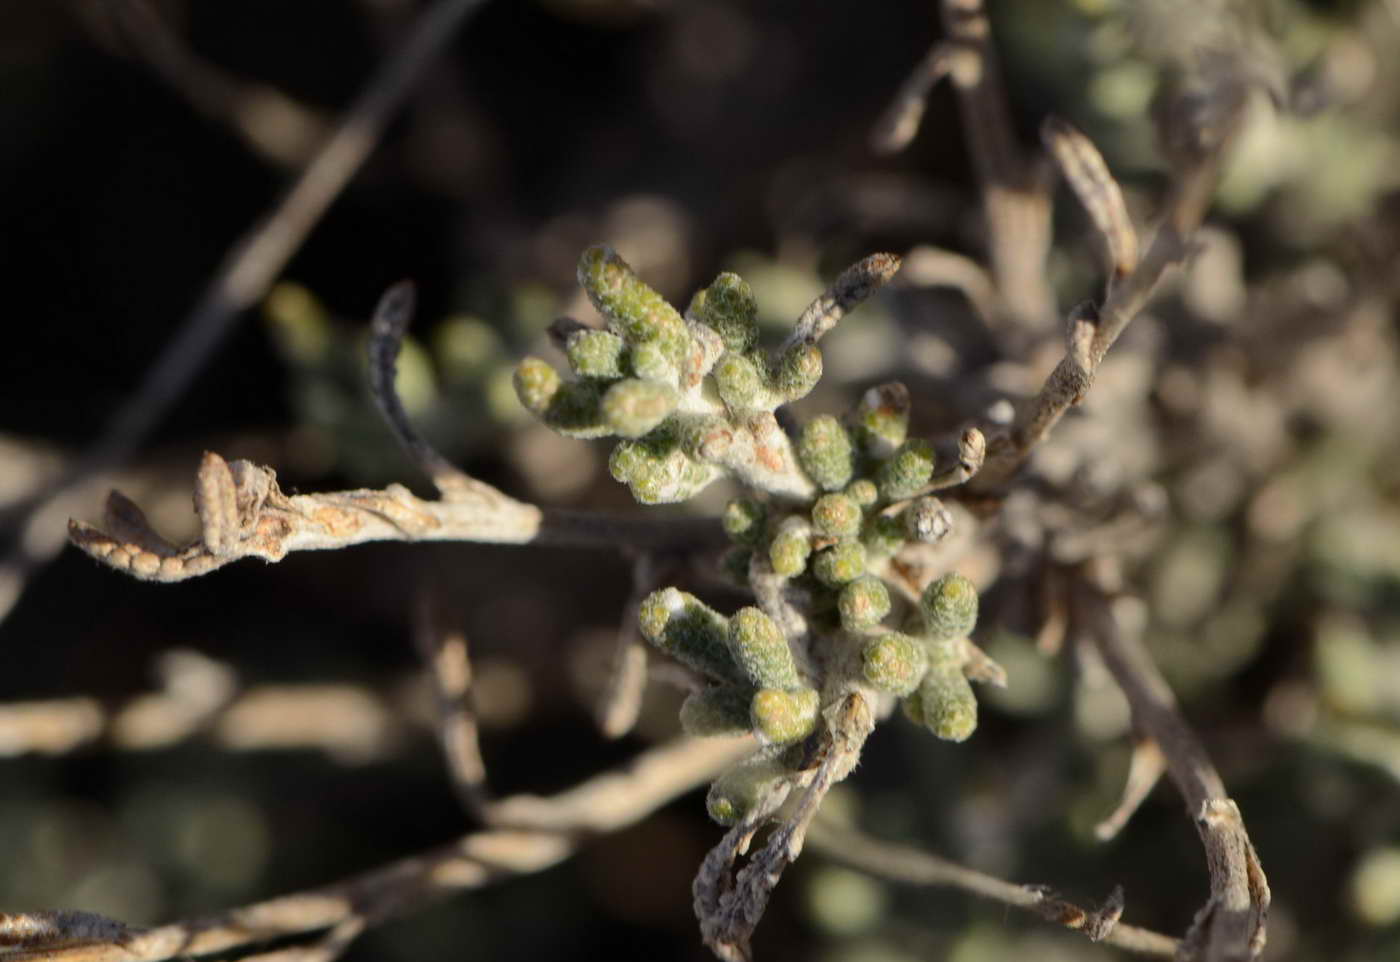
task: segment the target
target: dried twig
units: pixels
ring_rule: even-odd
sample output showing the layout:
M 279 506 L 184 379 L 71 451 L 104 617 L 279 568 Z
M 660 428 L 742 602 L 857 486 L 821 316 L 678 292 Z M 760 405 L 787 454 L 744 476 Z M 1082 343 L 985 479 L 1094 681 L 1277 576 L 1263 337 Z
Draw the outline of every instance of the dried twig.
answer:
M 894 154 L 904 149 L 917 135 L 925 110 L 928 96 L 932 89 L 950 70 L 951 58 L 949 50 L 942 43 L 934 45 L 902 84 L 893 101 L 878 121 L 871 134 L 871 148 L 878 154 Z
M 1095 826 L 1095 836 L 1102 841 L 1112 840 L 1119 833 L 1150 794 L 1166 770 L 1166 760 L 1155 741 L 1150 738 L 1139 738 L 1134 742 L 1127 775 L 1121 799 L 1114 811 Z
M 169 924 L 145 930 L 129 929 L 115 922 L 84 914 L 80 932 L 71 926 L 45 941 L 41 932 L 58 928 L 55 919 L 75 913 L 0 916 L 0 923 L 34 934 L 15 951 L 5 953 L 6 962 L 147 962 L 231 952 L 266 941 L 331 930 L 330 938 L 308 949 L 323 952 L 357 933 L 358 927 L 408 913 L 456 891 L 481 888 L 498 880 L 540 871 L 567 858 L 586 834 L 613 831 L 634 823 L 677 796 L 706 781 L 752 747 L 749 739 L 686 739 L 647 751 L 624 771 L 601 774 L 551 799 L 510 798 L 496 806 L 502 822 L 529 823 L 520 813 L 533 813 L 534 828 L 494 829 L 470 833 L 450 845 L 399 860 L 359 876 L 327 886 L 234 909 L 213 918 Z M 325 953 L 296 958 L 330 958 Z
M 1187 254 L 1189 238 L 1203 219 L 1229 144 L 1243 115 L 1246 94 L 1242 85 L 1223 85 L 1218 94 L 1221 120 L 1208 133 L 1173 186 L 1147 250 L 1135 268 L 1112 287 L 1102 306 L 1082 305 L 1071 314 L 1066 329 L 1066 356 L 1046 380 L 1038 395 L 1020 409 L 1009 434 L 991 439 L 987 462 L 975 485 L 980 490 L 992 490 L 1005 483 L 1069 408 L 1082 401 L 1104 356 L 1137 314 L 1144 308 L 1157 284 L 1168 269 L 1181 263 Z
M 1106 666 L 1127 698 L 1137 732 L 1157 742 L 1170 776 L 1180 792 L 1205 846 L 1210 875 L 1211 897 L 1198 912 L 1183 943 L 1182 957 L 1210 962 L 1257 958 L 1264 947 L 1270 892 L 1263 870 L 1246 830 L 1236 803 L 1227 796 L 1224 784 L 1198 739 L 1178 712 L 1172 692 L 1138 640 L 1121 631 L 1107 598 L 1080 592 L 1093 638 Z
M 954 888 L 1031 912 L 1068 928 L 1086 931 L 1096 941 L 1141 954 L 1172 958 L 1179 941 L 1166 935 L 1116 921 L 1122 911 L 1121 888 L 1099 911 L 1087 910 L 1058 897 L 1041 886 L 1015 884 L 915 849 L 880 841 L 826 818 L 818 818 L 809 836 L 814 848 L 837 862 L 879 878 L 921 886 Z
M 37 502 L 24 506 L 26 516 L 42 512 L 46 506 L 63 500 L 95 473 L 127 459 L 180 396 L 241 313 L 259 302 L 275 277 L 369 155 L 392 116 L 427 65 L 441 53 L 453 33 L 483 0 L 440 0 L 422 14 L 399 50 L 376 72 L 331 135 L 279 202 L 230 249 L 225 261 L 175 335 L 147 373 L 138 392 L 119 408 L 102 437 Z M 8 559 L 6 566 L 23 574 L 48 559 L 22 553 Z
M 847 313 L 865 300 L 894 276 L 902 264 L 900 256 L 887 253 L 877 253 L 862 259 L 844 270 L 828 288 L 806 308 L 796 323 L 793 331 L 785 341 L 780 353 L 785 353 L 793 346 L 801 343 L 814 344 Z
M 1056 117 L 1049 117 L 1042 126 L 1042 139 L 1061 172 L 1090 217 L 1105 243 L 1114 279 L 1130 274 L 1137 264 L 1138 246 L 1136 233 L 1127 211 L 1121 188 L 1111 174 L 1101 154 L 1089 139 L 1066 121 Z
M 647 676 L 648 651 L 639 629 L 639 609 L 645 597 L 662 584 L 656 564 L 650 555 L 642 554 L 633 563 L 632 590 L 623 611 L 607 682 L 597 712 L 600 731 L 608 738 L 620 738 L 634 727 L 640 712 Z
M 438 732 L 454 788 L 464 808 L 480 823 L 487 824 L 486 812 L 489 801 L 485 765 L 480 752 L 477 721 L 471 696 L 473 677 L 466 636 L 460 630 L 447 630 L 426 591 L 420 601 L 414 640 L 429 670 L 438 709 Z
M 772 795 L 754 808 L 707 856 L 694 882 L 695 907 L 704 940 L 720 959 L 732 962 L 751 960 L 750 940 L 786 867 L 799 857 L 812 822 L 831 787 L 849 774 L 859 759 L 861 748 L 875 726 L 866 696 L 852 692 L 828 712 L 828 732 L 814 767 L 774 789 Z M 766 844 L 738 873 L 730 874 L 737 857 L 746 851 L 755 833 L 791 794 L 800 790 L 793 807 L 771 833 Z
M 176 549 L 166 548 L 157 532 L 132 527 L 128 500 L 117 493 L 109 502 L 109 516 L 115 503 L 124 519 L 119 536 L 110 516 L 103 528 L 75 520 L 69 522 L 69 539 L 93 558 L 142 580 L 173 582 L 203 575 L 247 556 L 275 563 L 292 551 L 337 549 L 372 541 L 466 541 L 506 544 L 536 543 L 600 547 L 691 548 L 724 542 L 721 529 L 713 519 L 648 520 L 568 511 L 548 511 L 509 497 L 475 480 L 483 497 L 452 501 L 419 499 L 398 483 L 381 490 L 366 489 L 287 496 L 278 488 L 273 470 L 241 460 L 228 464 L 217 454 L 206 452 L 196 479 L 196 504 L 203 532 L 194 542 Z

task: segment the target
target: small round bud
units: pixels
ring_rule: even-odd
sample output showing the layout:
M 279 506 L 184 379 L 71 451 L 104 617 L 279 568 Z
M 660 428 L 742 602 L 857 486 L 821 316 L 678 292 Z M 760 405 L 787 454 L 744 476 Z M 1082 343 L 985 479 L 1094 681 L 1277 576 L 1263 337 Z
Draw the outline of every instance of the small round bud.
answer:
M 568 335 L 566 343 L 566 354 L 573 370 L 578 376 L 599 379 L 615 379 L 624 376 L 623 359 L 626 348 L 624 341 L 617 335 L 608 331 L 592 329 L 581 329 Z
M 902 514 L 907 534 L 912 540 L 929 544 L 938 543 L 950 533 L 952 528 L 952 515 L 938 498 L 931 496 L 924 496 L 914 500 Z
M 747 680 L 730 653 L 727 639 L 728 631 L 727 619 L 692 595 L 671 587 L 652 592 L 640 605 L 638 619 L 643 636 L 663 651 L 680 661 L 716 680 L 747 685 Z
M 869 508 L 878 501 L 878 489 L 874 482 L 864 477 L 853 481 L 846 487 L 845 494 L 858 504 L 862 509 Z
M 801 686 L 792 653 L 783 634 L 776 623 L 757 607 L 744 607 L 734 614 L 729 621 L 728 639 L 731 656 L 757 688 L 795 689 Z
M 687 312 L 688 316 L 706 325 L 719 334 L 728 350 L 737 353 L 746 353 L 757 345 L 759 332 L 756 320 L 758 306 L 750 285 L 734 273 L 721 273 L 710 286 L 696 294 Z
M 797 447 L 798 458 L 808 475 L 825 491 L 838 491 L 850 482 L 854 472 L 854 451 L 851 439 L 844 427 L 833 416 L 825 415 L 811 420 L 802 430 Z
M 899 696 L 909 695 L 915 691 L 928 667 L 927 651 L 922 644 L 906 635 L 893 632 L 872 637 L 865 645 L 862 651 L 865 678 L 875 687 Z
M 761 408 L 767 396 L 758 367 L 747 357 L 729 352 L 721 358 L 714 368 L 712 373 L 721 398 L 731 412 L 745 412 Z
M 614 433 L 625 438 L 637 438 L 650 432 L 669 416 L 676 406 L 678 399 L 675 391 L 664 383 L 632 379 L 615 382 L 604 394 L 601 403 L 601 412 L 604 420 Z
M 659 339 L 636 343 L 632 348 L 629 359 L 632 370 L 638 378 L 651 381 L 673 383 L 677 376 L 677 367 L 673 355 L 665 341 Z
M 935 461 L 933 448 L 926 440 L 912 439 L 903 443 L 897 451 L 879 467 L 877 481 L 881 494 L 886 500 L 893 501 L 912 496 L 929 481 L 933 474 Z
M 771 542 L 769 552 L 770 561 L 775 572 L 783 577 L 792 578 L 802 573 L 805 569 L 812 550 L 810 529 L 808 524 L 800 518 L 789 518 L 784 521 Z
M 875 576 L 866 575 L 856 579 L 843 587 L 838 598 L 838 609 L 843 627 L 849 631 L 855 632 L 869 629 L 883 620 L 890 611 L 891 604 L 888 590 L 883 582 Z
M 966 740 L 977 727 L 977 704 L 975 696 L 959 665 L 952 661 L 935 662 L 930 665 L 921 682 L 918 694 L 922 723 L 938 737 L 946 740 L 958 742 Z
M 820 380 L 823 372 L 823 360 L 821 351 L 815 344 L 797 343 L 779 358 L 773 373 L 774 384 L 778 392 L 789 402 L 799 400 L 808 395 Z
M 869 454 L 880 459 L 889 457 L 906 439 L 911 405 L 909 393 L 906 387 L 896 381 L 871 388 L 864 395 L 850 416 L 862 445 Z
M 530 412 L 543 417 L 553 399 L 561 387 L 561 378 L 552 366 L 539 358 L 525 357 L 517 367 L 514 376 L 515 389 L 521 402 Z
M 803 688 L 793 691 L 770 689 L 759 690 L 753 697 L 750 708 L 751 718 L 755 732 L 762 742 L 769 744 L 785 744 L 802 739 L 815 730 L 818 718 L 819 696 L 816 690 L 809 688 Z
M 830 587 L 839 587 L 861 576 L 866 571 L 866 552 L 862 543 L 854 539 L 845 539 L 817 553 L 813 561 L 813 572 L 817 579 Z
M 741 498 L 728 502 L 722 516 L 722 525 L 727 535 L 738 544 L 753 545 L 762 539 L 764 533 L 767 511 L 764 505 L 754 500 Z
M 823 535 L 838 537 L 851 537 L 859 532 L 862 520 L 861 508 L 853 500 L 842 494 L 828 494 L 818 499 L 811 511 L 811 518 L 814 530 Z
M 975 587 L 969 579 L 955 572 L 950 572 L 928 585 L 922 596 L 920 604 L 928 637 L 941 641 L 967 637 L 975 627 L 978 611 L 978 597 Z

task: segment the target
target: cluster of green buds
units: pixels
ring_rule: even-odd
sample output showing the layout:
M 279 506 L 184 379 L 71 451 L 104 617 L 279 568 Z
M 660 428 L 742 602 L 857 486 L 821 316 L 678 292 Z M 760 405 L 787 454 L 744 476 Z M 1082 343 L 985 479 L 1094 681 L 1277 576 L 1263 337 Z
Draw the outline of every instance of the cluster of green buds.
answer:
M 694 297 L 684 318 L 639 279 L 613 251 L 597 246 L 582 255 L 579 280 L 608 324 L 606 330 L 574 326 L 562 339 L 576 379 L 566 383 L 544 360 L 526 359 L 515 379 L 524 405 L 557 430 L 575 437 L 619 436 L 609 467 L 643 504 L 685 500 L 722 475 L 736 478 L 752 492 L 727 504 L 722 521 L 733 545 L 723 567 L 764 603 L 725 616 L 673 586 L 653 592 L 640 607 L 641 632 L 650 642 L 694 671 L 700 684 L 681 707 L 681 725 L 692 735 L 753 732 L 759 751 L 716 780 L 708 801 L 712 818 L 730 825 L 803 764 L 805 742 L 822 733 L 826 711 L 854 692 L 885 706 L 901 698 L 908 717 L 946 740 L 963 741 L 976 727 L 977 703 L 966 676 L 979 598 L 971 581 L 948 573 L 914 596 L 892 562 L 907 545 L 938 542 L 948 535 L 952 517 L 932 491 L 965 480 L 981 461 L 984 441 L 975 429 L 964 434 L 955 467 L 939 472 L 932 444 L 909 436 L 909 392 L 897 382 L 870 388 L 844 417 L 817 416 L 791 438 L 774 417 L 775 408 L 809 394 L 821 374 L 820 335 L 894 270 L 875 276 L 865 262 L 847 272 L 799 321 L 795 333 L 773 354 L 760 348 L 753 291 L 735 274 L 723 274 Z M 790 605 L 800 629 L 771 606 Z
M 516 390 L 524 406 L 558 432 L 576 438 L 619 437 L 609 462 L 611 473 L 645 505 L 686 500 L 726 473 L 777 496 L 806 497 L 812 487 L 798 467 L 788 438 L 772 415 L 775 408 L 808 395 L 822 372 L 821 352 L 814 343 L 799 342 L 771 357 L 758 346 L 757 304 L 748 283 L 728 272 L 695 295 L 684 317 L 633 273 L 612 249 L 598 245 L 584 252 L 578 268 L 578 280 L 607 324 L 605 330 L 578 326 L 564 334 L 565 351 L 576 378 L 566 382 L 552 366 L 538 358 L 525 358 L 515 373 Z

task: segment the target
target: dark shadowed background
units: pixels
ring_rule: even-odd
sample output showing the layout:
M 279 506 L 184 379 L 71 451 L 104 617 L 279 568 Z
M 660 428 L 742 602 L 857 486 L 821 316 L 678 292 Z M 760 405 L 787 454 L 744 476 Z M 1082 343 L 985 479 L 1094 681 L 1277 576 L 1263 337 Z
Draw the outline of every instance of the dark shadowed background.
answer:
M 363 386 L 362 336 L 384 287 L 411 276 L 422 295 L 400 382 L 411 415 L 447 455 L 508 492 L 544 503 L 641 512 L 607 475 L 605 447 L 561 439 L 528 420 L 509 389 L 512 360 L 549 350 L 543 329 L 558 315 L 583 312 L 573 268 L 585 245 L 607 241 L 675 303 L 727 268 L 750 278 L 776 333 L 844 265 L 869 252 L 932 245 L 981 256 L 977 191 L 952 93 L 935 89 L 918 139 L 892 159 L 869 150 L 870 127 L 939 31 L 931 3 L 493 0 L 471 18 L 256 310 L 246 312 L 134 458 L 56 514 L 30 519 L 21 509 L 103 432 L 244 231 L 266 210 L 423 6 L 413 0 L 152 2 L 156 23 L 130 20 L 104 2 L 0 2 L 0 282 L 5 292 L 0 377 L 0 496 L 7 550 L 32 559 L 0 583 L 0 909 L 82 908 L 141 924 L 184 918 L 334 880 L 455 837 L 466 829 L 431 732 L 431 705 L 412 642 L 414 604 L 429 590 L 473 645 L 488 773 L 495 793 L 556 792 L 674 733 L 678 695 L 654 685 L 637 733 L 611 744 L 595 731 L 592 708 L 630 585 L 627 559 L 600 551 L 392 544 L 240 564 L 175 586 L 139 584 L 68 549 L 46 562 L 68 513 L 97 519 L 105 488 L 120 484 L 174 540 L 194 533 L 188 492 L 203 449 L 271 465 L 289 492 L 404 484 L 429 492 L 378 420 Z M 1248 21 L 1281 63 L 1287 106 L 1248 127 L 1189 276 L 1125 339 L 1121 366 L 1065 438 L 1095 417 L 1131 473 L 1163 484 L 1173 518 L 1128 574 L 1151 612 L 1149 639 L 1246 815 L 1275 894 L 1270 957 L 1364 960 L 1400 957 L 1400 376 L 1396 364 L 1400 202 L 1400 24 L 1394 3 L 1272 1 Z M 1123 883 L 1130 922 L 1180 934 L 1207 893 L 1201 846 L 1172 788 L 1161 786 L 1115 842 L 1095 842 L 1092 825 L 1114 806 L 1128 756 L 1122 707 L 1073 656 L 1039 657 L 1029 626 L 990 596 L 979 633 L 1012 674 L 969 743 L 946 745 L 897 721 L 878 730 L 850 782 L 831 799 L 872 831 L 1091 903 Z M 368 932 L 349 959 L 703 959 L 688 886 L 718 835 L 697 792 L 551 870 L 470 893 Z M 1145 119 L 1159 78 L 1144 34 L 1154 3 L 1013 1 L 991 5 L 1015 117 L 1028 146 L 1052 109 L 1096 136 L 1144 224 L 1166 178 Z M 785 878 L 755 943 L 763 960 L 1114 958 L 1108 949 L 956 892 L 908 892 L 807 855 Z M 1032 382 L 1004 359 L 962 296 L 907 278 L 833 336 L 826 385 L 799 412 L 838 410 L 865 387 L 898 374 L 915 390 L 917 429 L 943 432 Z M 20 737 L 5 704 L 120 711 L 144 693 L 214 678 L 257 707 L 169 746 L 134 725 L 79 739 Z M 1051 277 L 1064 307 L 1096 290 L 1100 264 L 1082 214 L 1062 197 Z M 1174 15 L 1210 17 L 1221 3 L 1200 2 Z M 722 495 L 689 507 L 653 510 L 716 512 Z

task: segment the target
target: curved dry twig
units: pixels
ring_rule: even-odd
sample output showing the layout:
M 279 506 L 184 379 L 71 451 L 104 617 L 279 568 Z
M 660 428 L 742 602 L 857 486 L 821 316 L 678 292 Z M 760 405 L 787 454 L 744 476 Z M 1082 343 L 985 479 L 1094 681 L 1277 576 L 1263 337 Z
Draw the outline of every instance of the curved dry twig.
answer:
M 1259 859 L 1250 840 L 1237 803 L 1228 797 L 1224 783 L 1193 731 L 1178 712 L 1173 693 L 1139 641 L 1121 630 L 1106 597 L 1084 590 L 1078 596 L 1092 638 L 1107 667 L 1128 700 L 1135 729 L 1155 742 L 1165 761 L 1167 772 L 1180 791 L 1205 847 L 1210 877 L 1211 897 L 1198 912 L 1183 942 L 1182 957 L 1210 962 L 1257 958 L 1264 948 L 1271 893 Z
M 623 771 L 604 773 L 550 799 L 510 798 L 496 804 L 494 821 L 532 827 L 498 828 L 470 833 L 442 848 L 407 857 L 342 882 L 233 909 L 215 917 L 138 930 L 86 913 L 46 913 L 0 916 L 0 941 L 8 926 L 15 934 L 5 962 L 148 962 L 232 952 L 272 940 L 332 930 L 322 947 L 346 941 L 362 928 L 409 912 L 458 891 L 480 888 L 502 879 L 540 871 L 566 859 L 586 836 L 630 826 L 670 800 L 704 782 L 752 748 L 752 739 L 684 739 L 646 751 Z
M 814 848 L 835 861 L 878 878 L 921 886 L 954 888 L 1025 910 L 1071 929 L 1086 931 L 1092 940 L 1145 955 L 1171 958 L 1178 951 L 1178 940 L 1163 934 L 1119 922 L 1117 916 L 1122 913 L 1121 888 L 1100 910 L 1086 910 L 1051 893 L 1046 887 L 1015 884 L 916 849 L 880 841 L 846 826 L 838 826 L 828 819 L 819 818 L 811 829 L 810 840 Z

